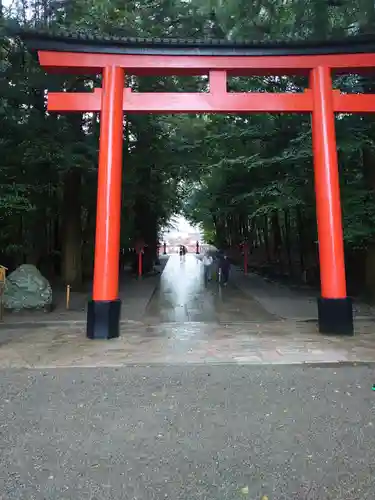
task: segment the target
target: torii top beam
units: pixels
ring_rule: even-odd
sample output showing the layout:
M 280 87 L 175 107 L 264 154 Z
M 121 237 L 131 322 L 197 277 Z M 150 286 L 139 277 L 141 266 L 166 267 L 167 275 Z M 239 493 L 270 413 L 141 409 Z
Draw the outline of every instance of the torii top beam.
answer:
M 223 40 L 182 40 L 84 36 L 79 34 L 55 34 L 46 32 L 24 31 L 19 34 L 30 50 L 37 51 L 41 66 L 50 72 L 66 72 L 84 74 L 99 74 L 108 66 L 124 68 L 127 75 L 209 75 L 210 92 L 168 93 L 137 93 L 128 88 L 124 88 L 123 109 L 132 113 L 180 113 L 184 112 L 199 113 L 298 112 L 313 112 L 313 103 L 310 89 L 299 93 L 233 93 L 227 91 L 227 76 L 254 75 L 309 75 L 314 68 L 321 67 L 329 68 L 330 72 L 338 74 L 366 72 L 375 68 L 375 37 L 353 37 L 337 41 L 259 42 L 230 42 Z M 97 89 L 90 93 L 48 93 L 48 111 L 101 111 L 102 89 Z M 333 112 L 375 112 L 375 95 L 345 94 L 332 90 Z
M 229 75 L 243 76 L 250 75 L 308 75 L 309 71 L 318 65 L 330 67 L 335 73 L 360 73 L 375 66 L 375 36 L 351 37 L 339 40 L 316 41 L 262 42 L 233 42 L 225 40 L 157 39 L 88 36 L 80 34 L 56 34 L 29 30 L 19 33 L 29 49 L 38 51 L 41 65 L 48 71 L 55 71 L 67 70 L 84 73 L 98 73 L 107 65 L 114 65 L 124 67 L 128 73 L 136 75 L 196 75 L 207 74 L 209 69 L 225 70 Z M 58 51 L 59 57 L 55 58 Z

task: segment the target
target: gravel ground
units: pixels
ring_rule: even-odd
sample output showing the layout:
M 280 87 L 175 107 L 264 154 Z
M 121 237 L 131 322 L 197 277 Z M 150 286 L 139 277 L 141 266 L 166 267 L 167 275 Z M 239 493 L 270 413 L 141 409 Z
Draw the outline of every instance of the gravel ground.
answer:
M 375 464 L 375 394 L 372 390 L 374 375 L 372 365 L 319 367 L 291 366 L 186 365 L 182 366 L 133 366 L 118 368 L 27 370 L 2 370 L 0 381 L 0 499 L 97 500 L 115 499 L 140 500 L 162 499 L 183 500 L 261 500 L 356 500 L 375 499 L 375 482 L 373 475 Z

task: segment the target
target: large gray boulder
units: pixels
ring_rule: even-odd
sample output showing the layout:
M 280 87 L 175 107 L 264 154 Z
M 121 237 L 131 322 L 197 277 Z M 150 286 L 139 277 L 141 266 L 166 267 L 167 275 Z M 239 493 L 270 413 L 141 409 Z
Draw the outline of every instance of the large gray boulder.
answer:
M 39 271 L 35 266 L 28 264 L 23 264 L 7 276 L 5 284 L 3 299 L 4 307 L 15 311 L 19 311 L 23 309 L 41 309 L 46 308 L 52 304 L 52 289 L 47 279 L 43 277 Z

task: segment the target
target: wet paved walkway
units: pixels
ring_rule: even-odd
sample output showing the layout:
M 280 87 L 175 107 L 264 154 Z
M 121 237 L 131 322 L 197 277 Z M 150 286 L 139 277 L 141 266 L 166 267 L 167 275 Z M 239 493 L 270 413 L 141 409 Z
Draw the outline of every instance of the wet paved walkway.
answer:
M 85 338 L 85 326 L 77 326 L 66 328 L 59 326 L 34 329 L 16 329 L 0 345 L 0 368 L 96 367 L 119 367 L 132 364 L 199 364 L 203 363 L 224 364 L 228 363 L 261 365 L 268 364 L 332 363 L 345 362 L 375 362 L 375 336 L 373 325 L 363 325 L 361 335 L 356 337 L 324 337 L 316 331 L 314 325 L 307 323 L 281 322 L 259 323 L 246 322 L 228 325 L 220 325 L 204 323 L 166 323 L 157 325 L 133 324 L 122 325 L 120 338 L 107 341 L 90 341 Z
M 27 326 L 0 330 L 0 368 L 41 367 L 64 367 L 123 366 L 129 364 L 187 364 L 196 363 L 277 364 L 353 362 L 375 362 L 375 322 L 361 321 L 356 323 L 357 337 L 325 337 L 318 333 L 316 323 L 281 319 L 270 313 L 249 295 L 249 289 L 245 294 L 232 283 L 223 289 L 215 281 L 204 285 L 202 262 L 194 255 L 188 255 L 184 261 L 180 262 L 179 256 L 171 256 L 159 281 L 159 285 L 146 306 L 143 299 L 143 315 L 137 320 L 124 320 L 121 325 L 121 337 L 110 341 L 89 341 L 85 335 L 85 322 L 69 323 L 57 322 L 39 327 Z
M 226 288 L 221 286 L 214 280 L 205 285 L 203 277 L 203 264 L 197 256 L 188 254 L 182 261 L 179 256 L 171 256 L 161 278 L 160 284 L 147 308 L 145 321 L 153 323 L 175 322 L 179 323 L 190 322 L 206 322 L 226 323 L 248 321 L 262 322 L 278 319 L 258 303 L 230 282 Z

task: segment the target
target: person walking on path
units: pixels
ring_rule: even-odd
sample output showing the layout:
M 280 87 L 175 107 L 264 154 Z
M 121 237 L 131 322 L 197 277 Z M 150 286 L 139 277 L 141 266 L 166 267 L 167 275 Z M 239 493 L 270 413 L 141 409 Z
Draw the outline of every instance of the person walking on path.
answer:
M 183 245 L 180 245 L 179 253 L 180 257 L 180 259 L 181 263 L 184 259 L 185 253 L 184 254 L 184 249 Z
M 223 255 L 219 257 L 219 269 L 220 283 L 226 286 L 228 282 L 229 278 L 230 264 L 230 262 L 227 255 L 223 253 Z
M 211 271 L 213 260 L 212 256 L 207 253 L 205 253 L 203 257 L 204 275 L 204 280 L 205 284 L 209 281 L 211 280 Z

